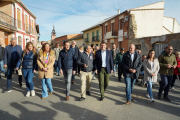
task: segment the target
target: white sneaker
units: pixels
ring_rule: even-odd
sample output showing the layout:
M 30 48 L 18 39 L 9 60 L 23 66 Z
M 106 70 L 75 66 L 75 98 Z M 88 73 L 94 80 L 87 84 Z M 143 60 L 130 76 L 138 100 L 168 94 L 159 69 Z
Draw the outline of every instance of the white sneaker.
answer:
M 116 73 L 114 73 L 115 78 L 116 77 Z
M 176 88 L 172 87 L 173 90 L 176 90 L 174 89 Z
M 28 91 L 26 95 L 26 97 L 29 97 L 30 95 L 30 91 Z
M 96 80 L 96 77 L 93 77 L 93 80 Z
M 31 90 L 31 96 L 35 96 L 35 91 L 33 90 Z
M 155 102 L 153 98 L 151 98 L 151 102 Z
M 149 94 L 146 94 L 146 97 L 150 99 L 150 98 Z

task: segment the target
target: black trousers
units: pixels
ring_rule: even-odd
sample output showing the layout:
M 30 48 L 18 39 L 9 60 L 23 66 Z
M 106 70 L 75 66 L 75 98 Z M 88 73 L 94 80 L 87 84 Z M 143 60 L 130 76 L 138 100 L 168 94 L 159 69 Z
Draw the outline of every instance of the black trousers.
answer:
M 122 64 L 118 64 L 118 78 L 121 79 L 121 75 L 123 74 L 123 68 Z

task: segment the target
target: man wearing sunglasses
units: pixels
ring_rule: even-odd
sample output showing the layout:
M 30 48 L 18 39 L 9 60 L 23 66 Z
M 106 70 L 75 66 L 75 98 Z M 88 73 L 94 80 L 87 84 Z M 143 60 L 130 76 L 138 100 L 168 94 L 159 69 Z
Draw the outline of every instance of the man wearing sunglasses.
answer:
M 169 90 L 173 77 L 173 69 L 175 69 L 177 65 L 177 62 L 174 54 L 172 54 L 173 50 L 173 47 L 172 46 L 168 46 L 166 52 L 164 54 L 160 55 L 158 59 L 159 59 L 160 69 L 159 73 L 160 73 L 161 78 L 161 82 L 158 95 L 158 99 L 161 99 L 161 95 L 164 90 L 164 94 L 163 98 L 168 101 L 170 102 L 172 101 L 168 98 L 168 94 Z

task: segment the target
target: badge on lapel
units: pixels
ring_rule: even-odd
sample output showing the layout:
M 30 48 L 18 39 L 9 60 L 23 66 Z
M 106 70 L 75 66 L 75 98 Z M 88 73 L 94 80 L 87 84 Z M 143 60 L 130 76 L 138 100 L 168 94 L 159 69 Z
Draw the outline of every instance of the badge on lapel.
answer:
M 92 56 L 90 56 L 90 59 L 92 59 Z

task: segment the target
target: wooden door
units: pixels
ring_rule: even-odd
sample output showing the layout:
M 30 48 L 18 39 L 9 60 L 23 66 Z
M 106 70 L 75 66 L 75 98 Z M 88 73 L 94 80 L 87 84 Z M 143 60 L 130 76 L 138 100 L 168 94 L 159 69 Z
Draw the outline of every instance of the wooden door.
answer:
M 8 44 L 8 34 L 6 32 L 4 35 L 4 41 L 6 47 Z

